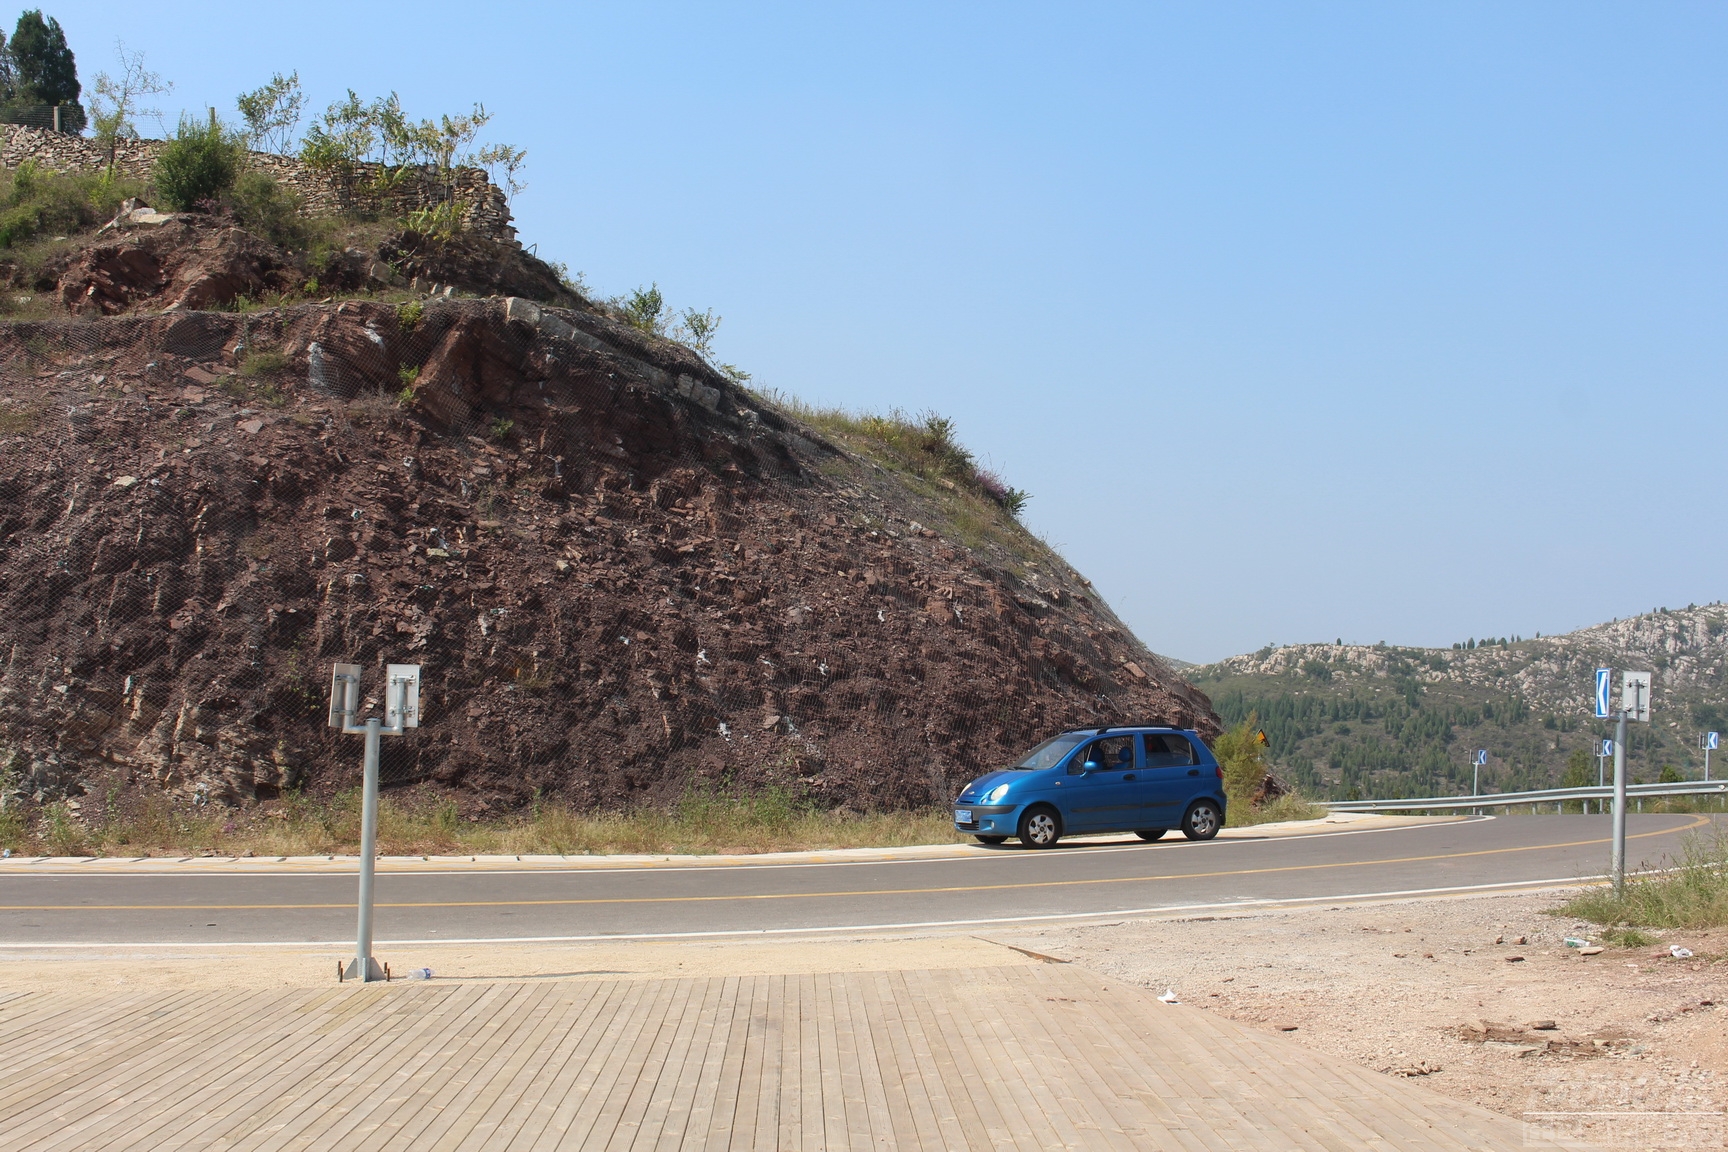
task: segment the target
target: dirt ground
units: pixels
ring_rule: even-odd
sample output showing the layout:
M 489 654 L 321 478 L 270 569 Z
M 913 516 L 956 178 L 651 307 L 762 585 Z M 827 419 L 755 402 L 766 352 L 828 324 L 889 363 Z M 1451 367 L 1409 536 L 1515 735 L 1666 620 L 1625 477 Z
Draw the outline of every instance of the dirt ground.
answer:
M 1728 1036 L 1722 1001 L 1728 996 L 1728 931 L 1662 933 L 1659 948 L 1609 949 L 1587 956 L 1563 943 L 1568 935 L 1597 941 L 1582 923 L 1547 915 L 1567 894 L 1550 893 L 1326 907 L 1049 929 L 995 937 L 1196 1004 L 1243 1023 L 1285 1032 L 1293 1045 L 1313 1048 L 1391 1074 L 1415 1079 L 1451 1096 L 1524 1119 L 1530 1113 L 1618 1113 L 1589 1121 L 1579 1134 L 1604 1146 L 1722 1147 Z M 1644 1133 L 1628 1140 L 1627 1115 L 1691 1113 L 1691 1135 Z M 1691 949 L 1689 960 L 1670 956 L 1670 944 Z

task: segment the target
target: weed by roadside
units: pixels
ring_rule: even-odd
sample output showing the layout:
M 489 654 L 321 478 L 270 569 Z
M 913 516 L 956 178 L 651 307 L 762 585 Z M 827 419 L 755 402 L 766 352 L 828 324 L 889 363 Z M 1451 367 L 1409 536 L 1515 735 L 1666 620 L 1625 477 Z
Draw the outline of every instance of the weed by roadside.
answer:
M 1718 826 L 1710 839 L 1694 833 L 1687 841 L 1678 867 L 1662 873 L 1628 879 L 1622 896 L 1616 897 L 1611 888 L 1594 889 L 1555 909 L 1555 914 L 1596 923 L 1617 931 L 1625 946 L 1637 946 L 1628 939 L 1628 929 L 1647 928 L 1701 929 L 1728 925 L 1728 830 Z M 1643 935 L 1642 943 L 1653 942 Z
M 1239 724 L 1221 734 L 1213 744 L 1213 750 L 1223 771 L 1225 791 L 1228 800 L 1227 825 L 1233 827 L 1285 821 L 1319 819 L 1326 811 L 1283 785 L 1272 773 L 1266 758 L 1266 744 L 1255 714 L 1251 714 Z
M 1611 927 L 1603 930 L 1599 937 L 1607 946 L 1626 948 L 1642 948 L 1658 943 L 1656 938 L 1638 929 L 1629 927 Z

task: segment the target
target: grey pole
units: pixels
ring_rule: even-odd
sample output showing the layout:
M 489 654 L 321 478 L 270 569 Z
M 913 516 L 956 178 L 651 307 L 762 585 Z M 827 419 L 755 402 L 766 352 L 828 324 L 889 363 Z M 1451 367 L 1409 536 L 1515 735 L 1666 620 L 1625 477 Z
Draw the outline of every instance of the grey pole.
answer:
M 1625 751 L 1627 736 L 1627 720 L 1625 710 L 1618 713 L 1614 751 L 1614 799 L 1612 833 L 1611 867 L 1615 896 L 1623 894 L 1624 888 L 1626 817 L 1626 776 Z
M 382 978 L 382 973 L 372 956 L 376 835 L 379 785 L 379 765 L 382 722 L 377 716 L 366 720 L 363 771 L 363 792 L 357 945 L 356 958 L 350 970 L 351 974 L 364 982 Z

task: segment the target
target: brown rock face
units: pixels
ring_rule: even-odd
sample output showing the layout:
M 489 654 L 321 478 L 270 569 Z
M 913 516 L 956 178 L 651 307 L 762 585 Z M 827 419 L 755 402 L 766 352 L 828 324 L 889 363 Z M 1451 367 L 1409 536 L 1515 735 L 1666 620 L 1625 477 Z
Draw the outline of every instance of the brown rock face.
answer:
M 410 329 L 392 306 L 353 303 L 241 314 L 191 313 L 0 327 L 0 747 L 13 753 L 17 790 L 34 797 L 152 786 L 240 803 L 296 784 L 317 790 L 353 782 L 358 747 L 323 727 L 330 662 L 362 663 L 374 698 L 386 660 L 424 666 L 426 727 L 386 746 L 385 779 L 450 789 L 466 806 L 524 804 L 537 793 L 592 806 L 670 799 L 699 784 L 779 785 L 852 808 L 930 804 L 1054 730 L 1085 724 L 1166 721 L 1217 733 L 1209 703 L 1130 636 L 1062 561 L 975 496 L 920 496 L 894 474 L 837 450 L 719 377 L 692 353 L 593 316 L 499 301 L 432 304 Z M 242 351 L 279 350 L 287 366 L 276 378 L 237 375 Z M 398 401 L 405 369 L 419 371 L 407 405 Z
M 515 244 L 468 233 L 440 239 L 405 230 L 387 238 L 373 250 L 350 247 L 319 257 L 287 251 L 221 217 L 196 213 L 160 214 L 142 206 L 132 213 L 122 212 L 116 221 L 46 268 L 33 280 L 40 290 L 52 285 L 68 311 L 75 315 L 113 315 L 129 312 L 226 308 L 242 297 L 261 299 L 267 294 L 294 291 L 315 280 L 322 291 L 350 293 L 417 284 L 422 291 L 438 287 L 479 295 L 507 295 L 586 310 L 589 306 L 561 283 L 553 269 Z
M 159 310 L 194 310 L 227 305 L 241 296 L 256 296 L 297 286 L 299 279 L 280 250 L 253 235 L 213 217 L 183 215 L 162 224 L 108 234 L 92 246 L 72 255 L 59 275 L 57 291 L 71 313 L 111 315 L 145 304 Z

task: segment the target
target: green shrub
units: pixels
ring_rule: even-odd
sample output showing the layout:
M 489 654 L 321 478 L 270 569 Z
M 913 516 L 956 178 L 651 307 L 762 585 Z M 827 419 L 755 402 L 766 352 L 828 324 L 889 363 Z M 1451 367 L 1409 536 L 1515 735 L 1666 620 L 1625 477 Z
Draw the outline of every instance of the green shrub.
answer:
M 238 223 L 252 232 L 284 248 L 299 250 L 306 247 L 309 237 L 305 219 L 302 215 L 300 198 L 292 192 L 281 187 L 275 179 L 263 172 L 249 169 L 239 175 L 224 200 Z
M 161 150 L 153 170 L 153 181 L 157 191 L 173 209 L 190 212 L 219 199 L 235 185 L 244 165 L 245 155 L 243 144 L 214 118 L 207 126 L 182 118 L 173 140 L 168 141 Z
M 289 359 L 281 350 L 267 349 L 248 352 L 239 369 L 242 375 L 250 377 L 257 377 L 273 375 L 281 372 L 289 366 Z
M 1225 792 L 1232 810 L 1249 807 L 1253 797 L 1258 794 L 1268 773 L 1268 766 L 1265 760 L 1265 746 L 1254 714 L 1250 714 L 1244 721 L 1221 734 L 1213 743 L 1213 751 L 1223 771 Z
M 662 336 L 666 334 L 669 322 L 669 310 L 656 283 L 647 288 L 638 288 L 627 296 L 616 298 L 611 302 L 624 322 L 641 331 L 651 335 Z

